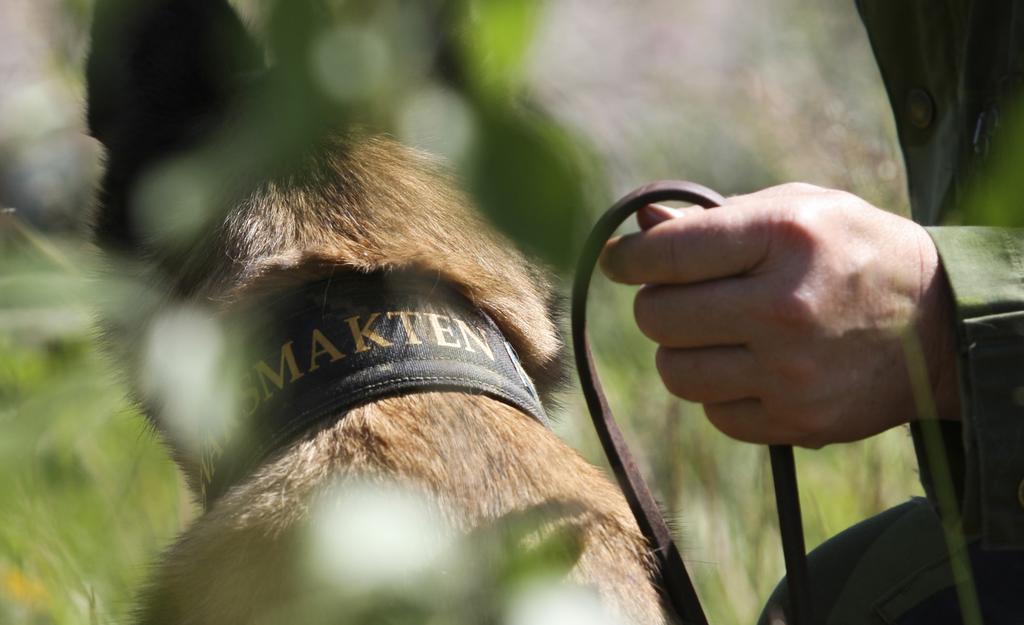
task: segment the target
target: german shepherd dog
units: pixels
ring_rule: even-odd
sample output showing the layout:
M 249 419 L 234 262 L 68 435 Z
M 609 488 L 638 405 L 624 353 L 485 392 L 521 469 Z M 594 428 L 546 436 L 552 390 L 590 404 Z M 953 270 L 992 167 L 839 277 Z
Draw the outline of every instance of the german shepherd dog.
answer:
M 90 131 L 106 148 L 106 164 L 94 220 L 95 239 L 113 265 L 127 262 L 162 294 L 159 305 L 124 322 L 109 322 L 109 343 L 129 374 L 140 368 L 139 339 L 162 309 L 185 305 L 229 315 L 258 301 L 284 300 L 326 280 L 342 285 L 331 301 L 344 308 L 351 281 L 380 277 L 445 286 L 470 314 L 489 321 L 517 355 L 524 384 L 547 398 L 560 375 L 561 340 L 548 308 L 553 298 L 547 277 L 475 213 L 467 200 L 430 158 L 383 137 L 337 128 L 318 141 L 290 172 L 252 181 L 242 192 L 207 195 L 214 218 L 201 234 L 172 249 L 153 240 L 142 223 L 139 190 L 148 173 L 199 146 L 231 124 L 232 103 L 252 85 L 265 56 L 234 11 L 224 0 L 150 0 L 146 2 L 99 1 L 88 68 L 88 118 Z M 205 457 L 180 438 L 158 401 L 135 379 L 137 398 L 165 441 L 205 510 L 159 559 L 137 608 L 137 623 L 215 625 L 296 621 L 287 611 L 308 589 L 300 579 L 295 538 L 309 522 L 314 499 L 338 482 L 391 480 L 423 493 L 458 532 L 469 535 L 537 507 L 558 505 L 558 517 L 545 523 L 578 532 L 581 547 L 567 580 L 595 589 L 604 607 L 624 621 L 649 624 L 669 623 L 655 579 L 649 551 L 619 490 L 518 403 L 479 389 L 435 385 L 368 397 L 358 385 L 344 392 L 361 399 L 319 414 L 260 455 L 213 496 Z M 291 383 L 328 373 L 332 363 L 354 362 L 359 352 L 383 353 L 398 340 L 382 328 L 405 328 L 405 341 L 439 351 L 449 347 L 469 357 L 490 349 L 485 336 L 455 315 L 386 309 L 339 318 L 336 335 L 314 326 L 303 331 L 311 352 L 299 353 L 282 339 L 249 377 L 254 405 Z M 226 58 L 210 43 L 214 36 L 252 48 L 252 55 Z M 185 204 L 188 188 L 164 188 L 161 207 Z M 306 397 L 303 390 L 275 408 L 298 411 Z

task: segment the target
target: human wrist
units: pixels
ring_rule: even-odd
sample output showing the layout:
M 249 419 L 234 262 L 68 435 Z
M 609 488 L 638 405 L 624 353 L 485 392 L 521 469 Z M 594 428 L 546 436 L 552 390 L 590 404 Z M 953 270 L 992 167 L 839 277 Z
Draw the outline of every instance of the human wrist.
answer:
M 932 395 L 935 406 L 935 416 L 942 420 L 961 420 L 961 410 L 959 384 L 956 362 L 955 306 L 950 284 L 942 265 L 935 243 L 924 228 L 920 228 L 920 251 L 922 282 L 921 296 L 919 309 L 918 330 L 928 371 Z

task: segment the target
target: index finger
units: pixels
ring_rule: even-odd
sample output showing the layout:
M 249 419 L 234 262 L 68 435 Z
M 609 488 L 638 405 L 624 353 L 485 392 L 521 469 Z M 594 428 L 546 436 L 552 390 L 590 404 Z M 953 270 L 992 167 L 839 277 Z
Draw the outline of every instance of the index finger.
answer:
M 664 221 L 646 230 L 612 239 L 606 245 L 600 259 L 601 269 L 611 280 L 627 284 L 687 284 L 742 274 L 757 266 L 767 254 L 768 240 L 762 211 L 742 206 L 718 208 L 688 214 L 684 217 Z

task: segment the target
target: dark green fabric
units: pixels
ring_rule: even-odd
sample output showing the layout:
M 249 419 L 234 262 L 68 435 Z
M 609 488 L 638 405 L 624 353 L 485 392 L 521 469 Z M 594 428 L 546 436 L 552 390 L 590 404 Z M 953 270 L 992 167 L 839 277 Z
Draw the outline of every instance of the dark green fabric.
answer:
M 1024 75 L 1024 3 L 1007 0 L 858 0 L 858 5 L 892 105 L 906 166 L 913 218 L 926 226 L 959 221 L 971 196 L 971 184 L 984 169 L 992 142 L 998 142 L 1001 116 L 1011 100 L 1017 100 Z M 1024 484 L 1024 367 L 1024 231 L 949 225 L 929 228 L 953 290 L 957 314 L 958 361 L 963 409 L 962 426 L 943 424 L 950 464 L 954 469 L 966 532 L 979 535 L 985 547 L 1024 548 Z M 926 492 L 934 494 L 922 444 L 917 447 Z M 915 429 L 915 442 L 920 444 L 920 433 Z
M 917 498 L 886 511 L 843 532 L 820 546 L 809 555 L 809 576 L 815 592 L 813 624 L 829 625 L 963 625 L 957 590 L 940 520 L 927 500 Z M 982 549 L 978 540 L 966 545 L 962 556 L 970 563 L 980 610 L 980 621 L 986 625 L 1019 625 L 1024 622 L 1024 604 L 1021 600 L 1021 590 L 1024 585 L 1024 551 L 997 551 Z M 784 580 L 771 596 L 759 620 L 759 625 L 793 622 L 786 618 L 786 586 Z
M 940 522 L 931 507 L 924 499 L 914 499 L 854 526 L 823 543 L 809 555 L 809 578 L 814 590 L 814 623 L 842 625 L 891 623 L 923 600 L 944 588 L 953 586 Z M 759 620 L 759 625 L 770 625 L 786 612 L 786 585 L 784 580 L 772 594 Z
M 1024 230 L 960 226 L 956 227 L 934 227 L 929 230 L 938 248 L 953 291 L 957 309 L 962 395 L 965 423 L 963 441 L 966 461 L 963 500 L 964 526 L 980 534 L 986 546 L 1020 548 L 1024 542 L 1024 512 L 1021 491 L 1024 472 L 1024 310 Z
M 1011 313 L 1024 309 L 1024 230 L 1017 229 L 967 226 L 940 226 L 927 229 L 941 252 L 945 271 L 953 291 L 959 319 L 976 319 L 1003 313 Z
M 964 131 L 970 124 L 957 77 L 961 72 L 966 41 L 965 29 L 969 3 L 965 0 L 858 0 L 857 4 L 867 31 L 894 113 L 898 135 L 905 157 L 912 210 L 917 221 L 928 224 L 937 223 L 955 195 L 957 176 L 969 159 L 970 149 L 964 143 L 970 139 Z M 911 93 L 917 90 L 925 92 L 932 101 L 934 110 L 931 122 L 923 128 L 913 123 L 909 106 Z

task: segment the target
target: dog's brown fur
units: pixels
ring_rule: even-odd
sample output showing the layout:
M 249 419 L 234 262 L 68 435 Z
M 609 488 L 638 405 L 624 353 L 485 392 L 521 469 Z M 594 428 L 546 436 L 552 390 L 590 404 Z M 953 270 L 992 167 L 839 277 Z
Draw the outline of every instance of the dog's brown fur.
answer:
M 231 490 L 184 532 L 160 561 L 139 614 L 142 624 L 210 624 L 266 622 L 268 615 L 283 615 L 303 594 L 296 543 L 314 499 L 339 480 L 395 480 L 426 493 L 449 522 L 467 533 L 539 504 L 566 504 L 559 523 L 581 529 L 585 548 L 570 577 L 597 588 L 606 606 L 632 623 L 666 623 L 652 576 L 649 552 L 618 489 L 543 426 L 509 405 L 480 396 L 434 391 L 380 400 L 353 409 L 283 450 Z M 255 296 L 343 271 L 390 272 L 409 270 L 438 277 L 454 285 L 494 319 L 522 357 L 524 367 L 544 391 L 557 375 L 560 344 L 554 323 L 548 314 L 549 286 L 543 275 L 482 221 L 427 157 L 382 138 L 351 136 L 329 140 L 294 174 L 265 182 L 223 212 L 224 219 L 195 255 L 164 277 L 174 297 L 227 310 Z M 176 457 L 195 485 L 199 463 L 167 434 Z

